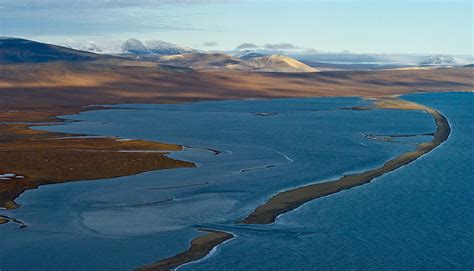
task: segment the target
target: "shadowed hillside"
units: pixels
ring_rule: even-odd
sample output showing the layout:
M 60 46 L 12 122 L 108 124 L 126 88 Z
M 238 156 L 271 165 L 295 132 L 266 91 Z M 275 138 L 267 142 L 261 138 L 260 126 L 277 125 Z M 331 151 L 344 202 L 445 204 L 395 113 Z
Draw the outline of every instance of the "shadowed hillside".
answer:
M 18 38 L 0 38 L 0 64 L 27 63 L 39 63 L 55 61 L 87 61 L 108 58 L 106 56 L 75 50 L 64 47 L 42 43 Z

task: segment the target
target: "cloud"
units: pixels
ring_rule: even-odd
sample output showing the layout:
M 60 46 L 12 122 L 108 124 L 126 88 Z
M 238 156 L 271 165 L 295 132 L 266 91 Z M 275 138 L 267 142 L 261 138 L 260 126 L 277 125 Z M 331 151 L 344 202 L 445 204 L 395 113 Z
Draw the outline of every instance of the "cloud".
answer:
M 236 47 L 237 50 L 252 49 L 258 48 L 259 47 L 255 44 L 251 43 L 243 43 Z
M 83 0 L 79 1 L 75 0 L 0 0 L 0 29 L 3 35 L 23 36 L 48 35 L 92 35 L 131 33 L 141 33 L 173 30 L 186 30 L 190 31 L 203 30 L 213 26 L 204 25 L 185 19 L 196 5 L 211 5 L 217 3 L 230 3 L 234 1 L 226 0 Z
M 215 41 L 209 41 L 205 42 L 201 45 L 208 47 L 214 47 L 218 45 L 219 44 Z
M 36 8 L 58 8 L 62 9 L 67 8 L 72 9 L 76 8 L 92 10 L 98 8 L 112 8 L 135 7 L 152 7 L 170 5 L 200 5 L 205 4 L 228 3 L 233 3 L 233 0 L 83 0 L 79 1 L 75 0 L 2 0 L 1 6 L 4 8 L 25 8 L 29 9 Z
M 266 44 L 265 47 L 266 49 L 273 50 L 289 50 L 298 49 L 300 48 L 290 43 L 277 43 L 275 44 Z

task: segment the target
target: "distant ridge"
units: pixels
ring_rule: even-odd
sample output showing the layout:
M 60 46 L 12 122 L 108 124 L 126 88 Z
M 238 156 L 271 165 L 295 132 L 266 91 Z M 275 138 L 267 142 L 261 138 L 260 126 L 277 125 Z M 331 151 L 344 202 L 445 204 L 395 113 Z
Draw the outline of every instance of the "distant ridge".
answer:
M 318 70 L 290 57 L 279 55 L 262 56 L 257 54 L 241 58 L 233 57 L 229 55 L 221 53 L 190 53 L 186 54 L 180 54 L 160 57 L 158 61 L 163 64 L 184 67 L 188 67 L 198 69 L 212 69 L 235 70 L 267 72 L 317 72 Z
M 267 55 L 262 53 L 246 50 L 236 55 L 236 57 L 240 58 L 241 59 L 250 59 L 252 58 L 265 56 Z
M 301 62 L 290 57 L 279 55 L 262 56 L 255 54 L 249 54 L 242 59 L 222 53 L 208 53 L 198 52 L 192 49 L 184 47 L 176 47 L 172 44 L 159 41 L 150 42 L 145 45 L 138 40 L 130 39 L 124 44 L 123 48 L 128 54 L 119 55 L 96 54 L 91 52 L 81 51 L 65 47 L 49 44 L 18 38 L 0 38 L 0 64 L 42 63 L 62 61 L 74 62 L 97 61 L 104 64 L 107 62 L 115 62 L 115 64 L 138 66 L 150 66 L 161 64 L 163 70 L 189 71 L 189 69 L 214 70 L 233 70 L 263 72 L 316 72 L 319 71 Z M 172 54 L 183 51 L 187 52 L 190 51 L 193 53 Z
M 436 66 L 454 65 L 456 64 L 456 60 L 451 56 L 445 55 L 430 55 L 432 56 L 428 56 L 418 63 L 418 65 L 423 66 L 433 66 L 438 65 Z
M 124 42 L 122 46 L 122 53 L 125 54 L 140 56 L 157 55 L 171 55 L 189 53 L 196 53 L 197 51 L 191 48 L 186 47 L 177 45 L 172 43 L 166 42 L 159 40 L 152 40 L 144 43 L 137 39 L 131 38 Z
M 222 53 L 187 53 L 185 54 L 179 54 L 166 56 L 162 56 L 159 60 L 160 63 L 164 63 L 170 65 L 188 67 L 202 69 L 224 69 L 228 67 L 228 65 L 238 64 L 242 61 L 240 59 L 232 57 L 229 55 Z
M 40 63 L 56 61 L 87 61 L 101 59 L 107 56 L 99 55 L 93 53 L 80 51 L 60 46 L 42 43 L 34 41 L 18 38 L 0 37 L 0 64 L 29 63 Z

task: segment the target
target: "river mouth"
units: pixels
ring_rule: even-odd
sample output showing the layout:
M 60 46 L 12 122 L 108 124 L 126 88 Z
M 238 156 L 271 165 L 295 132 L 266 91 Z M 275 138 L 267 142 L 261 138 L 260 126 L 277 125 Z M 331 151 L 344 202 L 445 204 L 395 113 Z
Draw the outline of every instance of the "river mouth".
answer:
M 87 134 L 169 142 L 187 146 L 182 152 L 172 153 L 169 157 L 195 163 L 197 168 L 166 170 L 146 173 L 109 181 L 84 182 L 46 186 L 26 193 L 18 199 L 23 208 L 8 211 L 8 215 L 30 225 L 26 233 L 14 232 L 13 225 L 5 224 L 0 229 L 14 236 L 6 240 L 21 245 L 23 236 L 42 238 L 48 248 L 83 235 L 87 240 L 76 243 L 76 248 L 65 244 L 64 251 L 83 251 L 89 245 L 102 249 L 113 243 L 116 248 L 115 253 L 95 250 L 98 254 L 113 258 L 132 254 L 129 261 L 115 264 L 99 259 L 91 260 L 91 265 L 127 269 L 146 265 L 162 258 L 168 258 L 188 249 L 190 240 L 203 235 L 201 228 L 233 233 L 232 227 L 244 229 L 252 226 L 234 224 L 249 214 L 257 207 L 279 192 L 316 181 L 322 181 L 350 173 L 362 172 L 378 167 L 404 153 L 415 150 L 426 138 L 405 144 L 368 138 L 362 132 L 378 135 L 404 134 L 409 135 L 435 134 L 437 127 L 431 116 L 421 110 L 409 111 L 381 109 L 362 111 L 339 110 L 344 107 L 369 106 L 370 102 L 354 98 L 337 98 L 332 99 L 283 99 L 241 102 L 237 101 L 195 103 L 185 105 L 145 106 L 130 105 L 133 109 L 117 109 L 98 111 L 67 117 L 82 121 L 52 128 L 73 133 L 80 130 Z M 231 246 L 247 235 L 239 233 L 226 246 Z M 39 259 L 28 255 L 28 263 L 37 264 Z M 142 127 L 145 121 L 151 129 L 134 129 L 134 125 Z M 52 202 L 62 202 L 61 208 L 54 207 Z M 45 222 L 44 217 L 53 217 L 52 222 Z M 60 267 L 61 262 L 53 260 Z M 193 264 L 183 268 L 192 268 Z

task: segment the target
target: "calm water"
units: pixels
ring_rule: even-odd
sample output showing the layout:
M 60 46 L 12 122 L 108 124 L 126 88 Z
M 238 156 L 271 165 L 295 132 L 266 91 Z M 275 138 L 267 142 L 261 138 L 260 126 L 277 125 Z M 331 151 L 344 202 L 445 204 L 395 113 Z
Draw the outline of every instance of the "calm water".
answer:
M 196 162 L 198 168 L 155 171 L 121 178 L 46 186 L 24 193 L 18 200 L 22 208 L 0 213 L 14 217 L 30 226 L 21 230 L 14 224 L 0 225 L 0 270 L 48 270 L 52 269 L 97 270 L 127 270 L 186 250 L 190 239 L 200 234 L 195 228 L 206 227 L 230 231 L 238 237 L 218 248 L 216 253 L 202 261 L 184 266 L 182 270 L 270 270 L 333 270 L 428 269 L 471 270 L 474 266 L 474 207 L 471 177 L 474 153 L 472 140 L 474 95 L 465 92 L 409 96 L 405 98 L 437 108 L 447 116 L 453 129 L 449 140 L 432 152 L 413 163 L 363 186 L 314 201 L 280 217 L 274 225 L 235 225 L 234 221 L 243 217 L 275 193 L 304 184 L 332 179 L 347 173 L 361 171 L 381 165 L 387 160 L 415 147 L 413 143 L 430 140 L 426 135 L 396 142 L 385 142 L 368 139 L 363 133 L 379 135 L 425 134 L 436 130 L 431 116 L 423 112 L 386 110 L 352 111 L 341 108 L 369 103 L 355 98 L 293 99 L 205 102 L 174 105 L 123 105 L 116 109 L 93 111 L 65 117 L 82 121 L 46 128 L 56 131 L 162 141 L 190 146 L 184 151 L 171 154 L 175 158 Z M 207 148 L 223 151 L 217 156 Z

